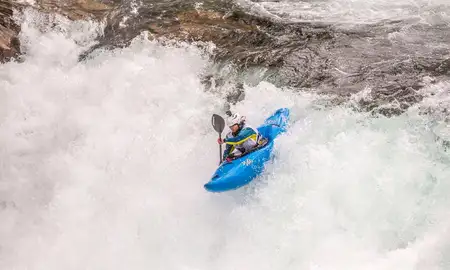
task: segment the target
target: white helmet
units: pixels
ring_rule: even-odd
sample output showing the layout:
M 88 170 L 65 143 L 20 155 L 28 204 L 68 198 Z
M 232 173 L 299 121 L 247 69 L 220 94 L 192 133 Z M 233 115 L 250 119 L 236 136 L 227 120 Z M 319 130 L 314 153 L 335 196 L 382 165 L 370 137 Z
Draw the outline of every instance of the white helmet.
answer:
M 236 124 L 239 124 L 245 121 L 245 116 L 241 116 L 237 113 L 236 113 L 227 117 L 227 125 L 230 127 Z

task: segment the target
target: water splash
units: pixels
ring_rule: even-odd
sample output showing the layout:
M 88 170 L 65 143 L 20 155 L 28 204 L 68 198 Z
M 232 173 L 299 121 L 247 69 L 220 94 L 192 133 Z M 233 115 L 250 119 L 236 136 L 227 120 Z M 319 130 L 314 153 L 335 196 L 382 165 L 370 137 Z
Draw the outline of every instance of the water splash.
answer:
M 209 64 L 202 51 L 188 45 L 163 46 L 139 36 L 129 47 L 108 51 L 98 50 L 87 60 L 78 63 L 75 56 L 100 30 L 90 24 L 66 24 L 40 32 L 40 15 L 26 19 L 21 38 L 25 45 L 25 62 L 0 66 L 0 198 L 0 236 L 1 242 L 0 269 L 347 269 L 445 269 L 449 264 L 448 220 L 450 164 L 448 155 L 435 141 L 426 123 L 429 119 L 413 109 L 402 116 L 374 118 L 342 106 L 330 108 L 320 106 L 321 96 L 291 92 L 263 82 L 252 87 L 245 86 L 246 98 L 230 108 L 245 115 L 252 125 L 257 126 L 273 111 L 282 106 L 291 107 L 293 120 L 288 133 L 279 138 L 275 151 L 276 156 L 263 175 L 246 188 L 229 194 L 209 194 L 202 188 L 217 165 L 216 134 L 210 126 L 210 114 L 220 112 L 223 96 L 203 91 L 199 76 Z

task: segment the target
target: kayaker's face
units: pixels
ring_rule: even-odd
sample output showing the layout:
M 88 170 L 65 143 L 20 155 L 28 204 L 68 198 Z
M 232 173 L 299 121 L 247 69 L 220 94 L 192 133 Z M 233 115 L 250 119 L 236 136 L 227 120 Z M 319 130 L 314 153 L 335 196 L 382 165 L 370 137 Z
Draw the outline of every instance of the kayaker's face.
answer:
M 230 128 L 233 133 L 237 132 L 239 128 L 239 126 L 240 125 L 236 124 L 230 127 Z

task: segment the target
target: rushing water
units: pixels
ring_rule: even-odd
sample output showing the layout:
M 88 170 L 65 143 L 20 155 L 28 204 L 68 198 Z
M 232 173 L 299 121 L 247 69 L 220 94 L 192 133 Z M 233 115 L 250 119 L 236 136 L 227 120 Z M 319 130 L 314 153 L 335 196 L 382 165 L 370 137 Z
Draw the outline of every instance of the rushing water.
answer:
M 289 19 L 295 21 L 315 21 L 332 23 L 357 25 L 358 24 L 377 23 L 389 20 L 403 20 L 416 21 L 417 19 L 432 25 L 448 25 L 450 21 L 450 17 L 449 2 L 445 0 L 435 0 L 431 1 L 425 0 L 399 0 L 395 1 L 385 0 L 305 0 L 301 1 L 297 0 L 284 0 L 280 1 L 252 1 L 261 9 L 283 18 Z M 253 2 L 246 0 L 239 1 L 244 4 L 248 4 Z
M 265 82 L 245 87 L 245 99 L 230 108 L 245 115 L 255 127 L 280 106 L 292 110 L 292 121 L 288 132 L 277 140 L 274 160 L 268 164 L 266 172 L 247 187 L 230 193 L 210 194 L 202 188 L 218 165 L 217 135 L 210 125 L 211 113 L 223 113 L 225 90 L 205 91 L 200 76 L 211 66 L 207 53 L 187 44 L 164 46 L 147 40 L 144 35 L 135 39 L 129 47 L 108 51 L 99 50 L 81 63 L 77 56 L 93 43 L 103 26 L 85 22 L 71 23 L 58 18 L 56 28 L 47 28 L 48 22 L 37 14 L 27 13 L 22 24 L 21 40 L 25 55 L 22 63 L 10 63 L 0 66 L 0 269 L 162 269 L 259 269 L 284 269 L 448 269 L 450 265 L 450 181 L 450 157 L 445 147 L 432 131 L 436 116 L 422 114 L 424 108 L 434 110 L 447 106 L 449 85 L 446 81 L 423 88 L 429 97 L 400 116 L 388 118 L 355 112 L 351 106 L 323 107 L 325 97 L 282 89 Z

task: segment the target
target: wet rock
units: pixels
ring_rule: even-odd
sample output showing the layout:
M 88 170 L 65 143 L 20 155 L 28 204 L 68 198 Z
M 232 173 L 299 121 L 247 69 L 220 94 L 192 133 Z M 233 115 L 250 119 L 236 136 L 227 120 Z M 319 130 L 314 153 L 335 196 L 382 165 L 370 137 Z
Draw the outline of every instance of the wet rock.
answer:
M 205 86 L 227 89 L 229 103 L 239 102 L 245 95 L 242 84 L 255 84 L 264 79 L 280 86 L 335 96 L 338 101 L 353 99 L 357 94 L 370 88 L 370 93 L 363 99 L 357 101 L 361 109 L 382 113 L 386 115 L 399 114 L 423 98 L 418 90 L 423 87 L 423 77 L 446 79 L 450 77 L 449 30 L 447 25 L 434 26 L 418 23 L 412 25 L 408 22 L 398 21 L 383 22 L 378 24 L 356 26 L 350 29 L 342 29 L 329 25 L 317 23 L 290 23 L 252 14 L 232 1 L 196 0 L 144 0 L 135 5 L 133 1 L 67 0 L 40 0 L 38 9 L 63 14 L 72 19 L 94 18 L 99 19 L 105 18 L 107 23 L 104 33 L 98 40 L 98 44 L 80 56 L 80 60 L 86 59 L 96 48 L 113 48 L 125 46 L 143 31 L 149 31 L 151 39 L 166 39 L 193 42 L 211 42 L 216 45 L 211 57 L 214 64 L 204 78 Z M 17 52 L 17 42 L 13 42 L 18 27 L 4 22 L 2 26 L 7 29 L 2 32 L 0 48 L 6 48 L 11 52 Z M 223 71 L 229 66 L 233 67 L 230 72 Z M 230 91 L 230 83 L 234 85 Z
M 20 8 L 19 4 L 6 0 L 0 0 L 0 62 L 5 62 L 18 55 L 20 51 L 20 44 L 17 35 L 19 31 L 19 27 L 14 22 L 12 19 L 13 14 L 13 10 Z
M 99 0 L 40 0 L 37 7 L 42 11 L 49 12 L 54 12 L 65 16 L 73 20 L 85 19 L 90 18 L 100 19 L 107 15 L 107 12 L 112 9 L 111 5 L 106 4 Z
M 17 36 L 21 28 L 14 22 L 13 17 L 14 11 L 20 12 L 24 8 L 29 7 L 37 9 L 42 12 L 49 12 L 61 14 L 73 20 L 92 18 L 90 19 L 101 19 L 111 10 L 111 6 L 96 0 L 39 0 L 36 5 L 32 6 L 29 4 L 23 3 L 19 3 L 16 1 L 4 0 L 0 0 L 0 62 L 4 62 L 8 61 L 12 58 L 17 57 L 20 53 L 20 43 Z

